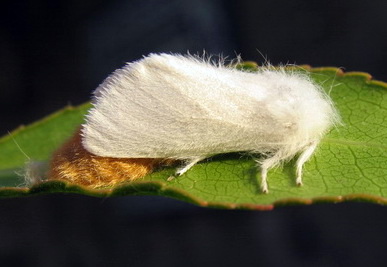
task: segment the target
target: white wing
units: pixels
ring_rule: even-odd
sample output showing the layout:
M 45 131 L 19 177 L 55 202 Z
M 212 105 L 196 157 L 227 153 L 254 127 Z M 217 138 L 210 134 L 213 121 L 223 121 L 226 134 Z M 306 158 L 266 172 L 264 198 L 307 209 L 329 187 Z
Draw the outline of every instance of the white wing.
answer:
M 271 73 L 247 73 L 220 66 L 215 66 L 197 59 L 165 54 L 157 55 L 153 54 L 139 61 L 131 63 L 115 72 L 103 82 L 95 92 L 94 107 L 89 113 L 83 129 L 83 145 L 92 153 L 101 156 L 124 158 L 184 158 L 204 157 L 220 153 L 253 150 L 262 152 L 272 150 L 274 144 L 282 144 L 286 141 L 283 136 L 293 136 L 297 128 L 300 107 L 297 101 L 297 96 L 289 99 L 289 92 L 274 90 L 270 77 Z

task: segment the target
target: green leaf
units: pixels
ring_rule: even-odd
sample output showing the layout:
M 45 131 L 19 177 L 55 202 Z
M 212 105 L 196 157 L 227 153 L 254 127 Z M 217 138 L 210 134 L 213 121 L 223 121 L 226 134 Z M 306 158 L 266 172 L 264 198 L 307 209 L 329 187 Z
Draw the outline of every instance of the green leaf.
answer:
M 344 125 L 332 130 L 323 140 L 314 156 L 305 166 L 304 175 L 304 186 L 298 188 L 295 183 L 294 160 L 268 173 L 270 194 L 261 194 L 258 181 L 259 177 L 254 162 L 249 156 L 241 154 L 229 154 L 217 156 L 196 165 L 184 175 L 168 182 L 168 177 L 174 173 L 174 168 L 167 168 L 156 172 L 137 182 L 128 183 L 112 188 L 93 190 L 59 181 L 50 181 L 42 183 L 31 188 L 16 187 L 22 183 L 22 178 L 14 172 L 21 172 L 28 157 L 34 160 L 47 161 L 54 150 L 82 123 L 84 114 L 90 106 L 86 104 L 78 107 L 69 107 L 33 124 L 18 129 L 0 139 L 0 197 L 12 197 L 59 192 L 64 193 L 75 193 L 101 197 L 131 195 L 160 195 L 174 198 L 204 206 L 223 208 L 262 209 L 271 209 L 276 206 L 294 204 L 309 204 L 319 202 L 364 201 L 383 204 L 387 204 L 387 85 L 382 82 L 371 80 L 371 75 L 354 72 L 345 74 L 337 68 L 306 68 L 311 72 L 312 78 L 322 85 L 331 96 L 341 115 Z M 248 69 L 253 70 L 256 65 L 249 63 Z

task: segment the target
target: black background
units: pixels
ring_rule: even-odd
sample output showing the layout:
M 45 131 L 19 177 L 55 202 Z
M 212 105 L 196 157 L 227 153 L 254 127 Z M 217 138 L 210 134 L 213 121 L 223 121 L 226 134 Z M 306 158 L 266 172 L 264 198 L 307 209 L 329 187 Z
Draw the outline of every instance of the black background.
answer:
M 206 52 L 234 57 L 238 53 L 246 60 L 265 61 L 260 52 L 274 64 L 283 63 L 309 64 L 313 66 L 337 66 L 349 71 L 367 71 L 377 79 L 386 81 L 387 37 L 387 2 L 382 0 L 364 1 L 269 1 L 211 1 L 201 0 L 161 1 L 85 0 L 2 1 L 0 21 L 0 134 L 4 134 L 21 124 L 30 123 L 70 103 L 76 105 L 88 100 L 91 92 L 106 76 L 126 62 L 138 59 L 151 52 Z M 362 203 L 331 204 L 280 208 L 270 212 L 232 211 L 205 209 L 169 199 L 154 197 L 125 197 L 102 199 L 71 195 L 52 195 L 18 199 L 4 199 L 0 201 L 0 266 L 242 266 L 382 266 L 385 261 L 387 211 L 385 207 Z

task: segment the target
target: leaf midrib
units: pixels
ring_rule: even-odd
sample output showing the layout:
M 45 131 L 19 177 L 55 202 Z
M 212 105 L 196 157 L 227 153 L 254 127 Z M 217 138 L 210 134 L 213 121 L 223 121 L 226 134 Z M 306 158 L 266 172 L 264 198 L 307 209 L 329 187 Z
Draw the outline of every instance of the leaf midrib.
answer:
M 370 142 L 362 142 L 351 140 L 347 140 L 331 138 L 326 138 L 321 142 L 324 143 L 339 144 L 346 145 L 368 147 L 378 148 L 382 148 L 387 150 L 387 145 L 385 144 Z

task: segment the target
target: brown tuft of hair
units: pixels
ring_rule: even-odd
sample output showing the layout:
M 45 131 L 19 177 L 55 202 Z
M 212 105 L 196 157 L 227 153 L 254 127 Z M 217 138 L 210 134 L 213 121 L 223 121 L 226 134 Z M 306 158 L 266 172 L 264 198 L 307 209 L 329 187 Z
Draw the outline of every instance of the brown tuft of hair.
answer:
M 54 153 L 51 160 L 48 175 L 48 179 L 64 180 L 73 183 L 94 188 L 109 187 L 127 181 L 134 181 L 141 178 L 150 173 L 156 168 L 163 166 L 169 166 L 175 164 L 177 160 L 154 158 L 117 158 L 96 156 L 85 149 L 82 144 L 81 130 L 78 129 L 75 134 Z

